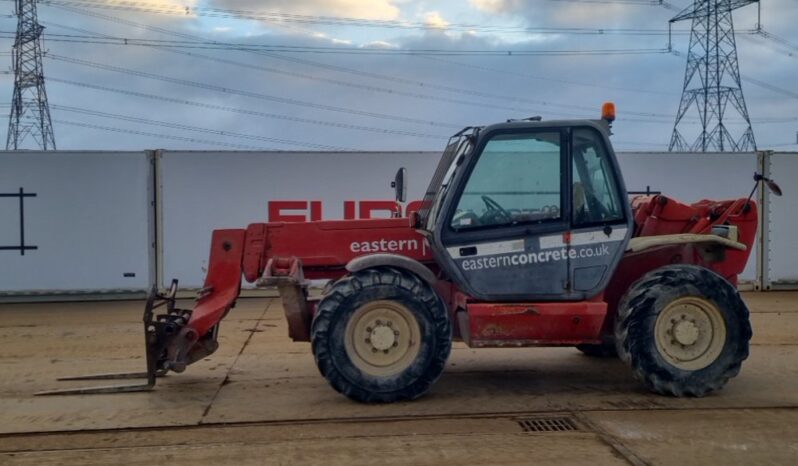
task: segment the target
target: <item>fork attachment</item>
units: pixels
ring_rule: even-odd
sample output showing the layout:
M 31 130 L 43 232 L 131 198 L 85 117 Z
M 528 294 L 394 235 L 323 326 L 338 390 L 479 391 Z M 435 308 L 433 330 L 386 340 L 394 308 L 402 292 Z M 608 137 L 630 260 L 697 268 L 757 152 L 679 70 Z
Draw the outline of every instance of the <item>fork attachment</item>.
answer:
M 113 373 L 93 374 L 58 378 L 59 381 L 134 379 L 142 378 L 147 380 L 140 383 L 66 389 L 38 392 L 36 396 L 47 395 L 93 394 L 135 392 L 151 390 L 155 386 L 157 378 L 165 375 L 170 369 L 167 358 L 167 348 L 175 337 L 190 319 L 191 311 L 176 308 L 175 300 L 178 284 L 177 280 L 173 280 L 169 291 L 165 294 L 159 293 L 154 286 L 148 296 L 143 316 L 143 322 L 147 365 L 145 372 Z M 166 313 L 156 315 L 154 310 L 166 306 Z
M 148 296 L 143 316 L 146 356 L 146 372 L 99 374 L 61 378 L 57 380 L 82 380 L 147 379 L 141 383 L 46 391 L 35 395 L 61 395 L 119 393 L 149 391 L 155 386 L 157 378 L 165 375 L 170 371 L 180 373 L 189 365 L 215 352 L 218 347 L 217 340 L 220 322 L 235 304 L 240 292 L 245 234 L 245 230 L 217 230 L 213 232 L 208 272 L 204 286 L 198 293 L 193 311 L 176 308 L 177 280 L 173 280 L 169 290 L 163 295 L 154 286 Z M 156 315 L 155 310 L 164 307 L 166 312 Z

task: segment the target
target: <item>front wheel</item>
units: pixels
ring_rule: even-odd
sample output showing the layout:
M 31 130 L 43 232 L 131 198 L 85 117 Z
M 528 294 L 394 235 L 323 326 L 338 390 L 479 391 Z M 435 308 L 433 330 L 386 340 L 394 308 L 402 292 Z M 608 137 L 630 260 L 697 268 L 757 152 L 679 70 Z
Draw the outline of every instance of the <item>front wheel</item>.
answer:
M 630 364 L 636 375 L 654 392 L 675 396 L 703 396 L 724 386 L 728 380 L 738 374 L 742 363 L 748 357 L 750 339 L 752 335 L 748 309 L 735 288 L 727 281 L 708 269 L 690 265 L 674 265 L 660 268 L 648 273 L 632 286 L 620 303 L 615 329 L 617 351 L 622 360 Z
M 363 402 L 390 402 L 416 398 L 424 394 L 442 373 L 451 348 L 451 324 L 442 302 L 430 287 L 415 275 L 395 268 L 383 267 L 361 271 L 334 283 L 320 302 L 311 329 L 312 348 L 318 368 L 334 389 L 352 399 Z

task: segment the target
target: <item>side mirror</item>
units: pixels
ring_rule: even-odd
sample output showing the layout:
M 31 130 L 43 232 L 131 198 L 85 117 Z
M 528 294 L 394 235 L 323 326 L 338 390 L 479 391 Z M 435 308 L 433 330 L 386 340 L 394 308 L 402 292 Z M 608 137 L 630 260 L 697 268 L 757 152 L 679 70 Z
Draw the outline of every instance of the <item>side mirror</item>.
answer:
M 405 180 L 407 172 L 406 168 L 403 167 L 398 170 L 396 174 L 393 182 L 391 182 L 391 187 L 395 189 L 395 198 L 397 202 L 402 203 L 406 202 L 407 194 L 407 188 Z
M 778 196 L 782 196 L 784 194 L 783 193 L 779 185 L 772 180 L 768 179 L 766 183 L 768 187 L 774 195 Z
M 769 178 L 765 177 L 759 173 L 755 173 L 754 177 L 755 181 L 759 182 L 760 181 L 764 181 L 764 182 L 772 193 L 777 196 L 782 196 L 783 193 L 780 187 L 776 182 Z

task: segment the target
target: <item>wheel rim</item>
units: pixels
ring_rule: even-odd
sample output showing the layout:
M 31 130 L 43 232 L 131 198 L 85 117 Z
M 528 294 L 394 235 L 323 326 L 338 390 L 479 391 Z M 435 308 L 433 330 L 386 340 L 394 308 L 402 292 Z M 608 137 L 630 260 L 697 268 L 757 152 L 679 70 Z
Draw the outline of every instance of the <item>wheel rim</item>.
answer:
M 702 369 L 712 364 L 720 355 L 725 344 L 727 331 L 725 321 L 722 313 L 716 305 L 706 299 L 697 297 L 685 297 L 676 300 L 666 306 L 658 316 L 655 326 L 656 344 L 659 354 L 670 364 L 680 369 L 693 371 Z
M 357 309 L 350 319 L 345 330 L 345 347 L 348 357 L 358 369 L 372 376 L 388 376 L 397 374 L 408 368 L 416 358 L 420 350 L 420 327 L 413 313 L 403 305 L 393 301 L 380 300 L 366 304 Z

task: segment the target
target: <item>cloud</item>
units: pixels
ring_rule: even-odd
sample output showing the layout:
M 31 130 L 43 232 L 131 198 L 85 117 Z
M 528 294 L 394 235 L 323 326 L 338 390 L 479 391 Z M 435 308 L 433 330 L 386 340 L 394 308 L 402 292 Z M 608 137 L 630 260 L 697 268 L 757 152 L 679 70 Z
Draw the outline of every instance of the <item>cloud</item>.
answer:
M 152 6 L 160 7 L 179 8 L 183 8 L 197 6 L 198 0 L 153 0 L 145 2 L 148 8 Z
M 499 14 L 512 12 L 520 8 L 523 2 L 518 0 L 470 0 L 468 2 L 478 10 L 489 13 Z
M 363 19 L 386 20 L 393 20 L 398 18 L 401 10 L 394 4 L 398 3 L 391 0 L 305 0 L 301 1 L 293 0 L 211 0 L 211 4 L 215 7 L 243 10 L 310 15 L 354 17 Z
M 614 4 L 599 5 L 571 4 L 566 4 L 551 13 L 553 20 L 559 24 L 569 24 L 574 27 L 587 26 L 591 26 L 607 27 L 618 23 L 629 24 L 629 16 L 636 16 L 634 9 L 639 10 L 639 7 L 626 5 Z M 663 24 L 663 28 L 667 26 Z
M 369 150 L 439 150 L 447 135 L 458 130 L 444 125 L 479 125 L 540 114 L 544 119 L 597 117 L 602 101 L 614 100 L 619 108 L 614 140 L 619 149 L 651 148 L 668 142 L 682 86 L 686 58 L 664 54 L 640 55 L 548 57 L 498 56 L 426 57 L 409 55 L 280 53 L 264 55 L 239 51 L 192 49 L 188 52 L 249 64 L 251 68 L 177 54 L 164 48 L 102 45 L 46 41 L 50 53 L 234 89 L 367 112 L 388 114 L 433 123 L 421 124 L 300 106 L 105 71 L 45 59 L 44 67 L 50 103 L 233 132 Z M 542 43 L 525 34 L 499 35 L 477 30 L 478 35 L 454 32 L 361 28 L 328 28 L 302 33 L 260 27 L 257 23 L 204 17 L 152 15 L 102 11 L 107 14 L 194 35 L 211 36 L 214 27 L 233 28 L 224 32 L 225 42 L 336 47 L 343 39 L 368 48 L 482 50 L 640 48 L 662 48 L 665 37 L 542 35 L 548 42 Z M 452 23 L 543 27 L 548 24 L 573 25 L 561 16 L 570 7 L 559 2 L 504 0 L 472 0 L 483 7 L 455 11 L 436 1 L 437 15 Z M 376 14 L 423 21 L 428 11 L 421 2 L 386 1 L 250 1 L 212 0 L 231 8 L 311 14 L 360 16 Z M 174 141 L 133 134 L 117 134 L 54 123 L 59 149 L 216 148 L 200 142 Z M 755 41 L 738 39 L 741 73 L 797 93 L 794 75 L 796 60 L 774 51 L 774 44 L 760 37 Z M 54 119 L 285 149 L 303 148 L 150 126 L 53 109 Z M 40 19 L 121 37 L 178 38 L 41 6 Z M 744 81 L 747 104 L 753 118 L 794 117 L 796 101 Z M 616 12 L 619 28 L 661 28 L 672 13 L 651 5 Z M 327 126 L 183 105 L 162 99 L 141 99 L 125 93 L 129 91 L 277 115 L 331 122 Z M 773 0 L 773 10 L 762 11 L 766 28 L 794 43 L 798 41 L 798 31 L 775 13 L 777 8 L 797 13 L 795 0 Z M 759 143 L 791 142 L 794 138 L 795 121 L 776 124 L 753 124 Z M 120 89 L 124 93 L 111 93 L 59 83 L 50 77 Z M 744 29 L 757 17 L 753 6 L 735 13 L 737 28 Z M 401 7 L 402 12 L 367 13 L 352 7 L 355 3 L 361 8 Z M 13 81 L 0 81 L 0 93 L 9 103 Z M 397 131 L 439 135 L 443 140 L 394 134 Z M 685 53 L 689 38 L 677 35 L 674 46 Z M 350 126 L 385 128 L 385 133 L 354 130 Z M 75 33 L 48 27 L 45 33 Z M 623 145 L 628 141 L 650 143 L 646 146 Z M 591 26 L 608 26 L 597 18 Z M 633 113 L 655 113 L 655 118 Z M 256 67 L 283 71 L 276 74 Z
M 592 26 L 598 28 L 607 27 L 621 23 L 628 26 L 633 24 L 639 28 L 657 21 L 661 27 L 667 27 L 667 21 L 673 12 L 660 7 L 654 3 L 648 4 L 637 4 L 633 3 L 623 4 L 614 4 L 610 2 L 582 3 L 578 2 L 549 2 L 538 0 L 469 0 L 471 6 L 479 12 L 494 16 L 498 15 L 523 19 L 528 25 L 540 27 L 553 26 L 567 26 L 571 27 Z
M 364 44 L 364 48 L 389 49 L 394 49 L 398 48 L 398 46 L 389 42 L 385 41 L 377 40 L 379 41 L 372 41 Z
M 424 20 L 424 24 L 428 27 L 439 29 L 446 29 L 450 23 L 444 20 L 440 13 L 436 11 L 430 11 L 423 15 Z

